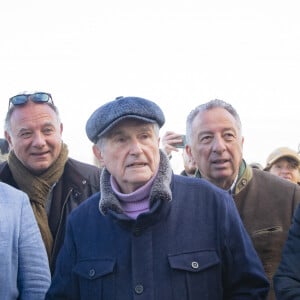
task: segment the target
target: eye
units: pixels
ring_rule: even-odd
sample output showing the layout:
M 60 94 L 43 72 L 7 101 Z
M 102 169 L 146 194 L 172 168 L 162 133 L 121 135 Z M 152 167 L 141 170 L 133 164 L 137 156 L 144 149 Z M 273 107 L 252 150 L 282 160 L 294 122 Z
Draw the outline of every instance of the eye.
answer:
M 54 131 L 53 128 L 47 127 L 48 128 L 44 128 L 43 132 L 45 135 L 49 135 L 50 134 Z
M 200 139 L 200 142 L 203 143 L 209 143 L 212 139 L 213 137 L 210 135 L 204 135 L 206 136 L 202 136 Z
M 122 136 L 116 136 L 114 140 L 116 141 L 114 142 L 120 143 L 124 143 L 126 140 L 126 138 Z
M 31 137 L 32 133 L 28 131 L 26 132 L 22 132 L 20 135 L 20 137 L 26 139 Z
M 294 164 L 290 164 L 286 167 L 289 168 L 287 169 L 291 171 L 297 169 L 297 166 L 293 165 Z
M 139 136 L 143 139 L 148 139 L 151 135 L 147 133 L 144 133 Z
M 226 141 L 230 141 L 234 139 L 235 139 L 235 135 L 233 133 L 229 132 L 228 132 L 224 134 L 224 138 Z

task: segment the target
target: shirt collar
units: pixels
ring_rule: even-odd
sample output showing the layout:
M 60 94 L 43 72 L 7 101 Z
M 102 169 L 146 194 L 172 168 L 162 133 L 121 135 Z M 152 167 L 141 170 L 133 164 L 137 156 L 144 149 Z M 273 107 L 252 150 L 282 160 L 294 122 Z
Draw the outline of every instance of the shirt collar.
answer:
M 231 186 L 227 191 L 228 191 L 230 195 L 234 194 L 235 186 L 237 182 L 238 178 L 238 175 L 237 175 L 234 180 Z

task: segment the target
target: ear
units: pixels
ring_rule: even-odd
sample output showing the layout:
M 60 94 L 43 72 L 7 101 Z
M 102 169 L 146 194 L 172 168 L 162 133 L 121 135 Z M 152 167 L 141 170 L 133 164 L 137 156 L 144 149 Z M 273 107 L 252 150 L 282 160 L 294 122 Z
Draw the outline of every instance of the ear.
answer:
M 241 139 L 241 147 L 243 150 L 244 140 L 244 136 L 242 136 Z
M 191 153 L 191 148 L 187 143 L 185 146 L 185 151 L 189 158 L 190 159 L 193 161 L 192 152 Z
M 95 156 L 99 162 L 99 165 L 103 167 L 105 166 L 104 160 L 102 154 L 101 150 L 99 148 L 95 143 L 92 148 L 93 152 Z

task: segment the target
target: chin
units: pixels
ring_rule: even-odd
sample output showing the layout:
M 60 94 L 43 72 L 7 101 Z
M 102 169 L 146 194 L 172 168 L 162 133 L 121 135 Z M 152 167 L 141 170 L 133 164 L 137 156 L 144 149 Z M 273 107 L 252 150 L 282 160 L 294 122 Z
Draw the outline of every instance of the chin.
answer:
M 227 170 L 222 170 L 224 171 L 218 171 L 214 172 L 214 176 L 213 177 L 219 180 L 225 179 L 224 180 L 228 179 L 228 178 L 233 176 L 232 172 Z
M 48 165 L 43 165 L 35 166 L 32 168 L 33 172 L 37 174 L 40 174 L 46 171 L 50 166 L 47 164 Z
M 147 183 L 151 178 L 152 177 L 148 174 L 143 174 L 145 175 L 141 175 L 133 176 L 131 179 L 131 181 L 134 181 L 138 183 L 143 185 Z

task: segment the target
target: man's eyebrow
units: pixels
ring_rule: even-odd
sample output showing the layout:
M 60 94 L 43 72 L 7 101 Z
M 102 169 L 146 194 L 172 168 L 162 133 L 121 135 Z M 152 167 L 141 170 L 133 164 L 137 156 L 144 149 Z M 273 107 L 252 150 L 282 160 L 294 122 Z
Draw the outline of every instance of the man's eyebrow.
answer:
M 115 136 L 124 134 L 124 131 L 119 129 L 115 130 L 114 130 L 110 132 L 107 136 L 110 137 L 114 137 Z

